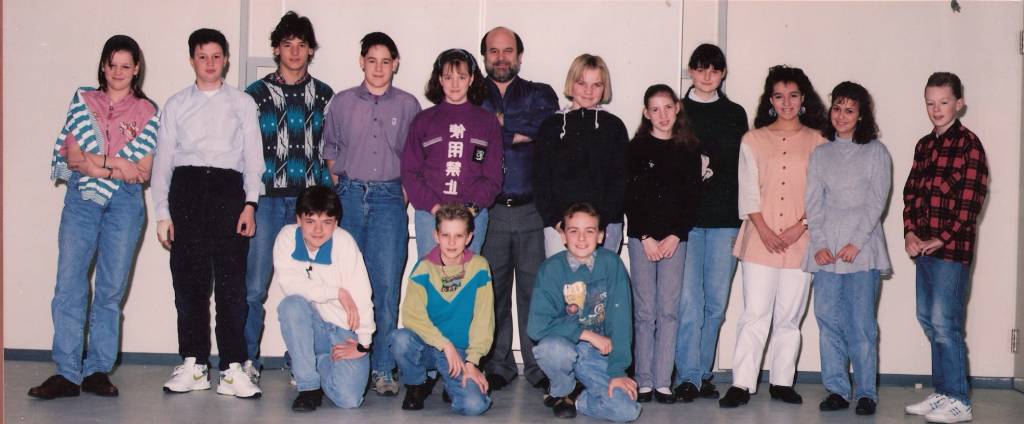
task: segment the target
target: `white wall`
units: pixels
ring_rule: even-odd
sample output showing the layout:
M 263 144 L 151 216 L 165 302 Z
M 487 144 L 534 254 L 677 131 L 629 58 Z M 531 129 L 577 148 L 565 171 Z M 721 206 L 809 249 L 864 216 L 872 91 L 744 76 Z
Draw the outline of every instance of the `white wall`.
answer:
M 965 82 L 969 112 L 963 121 L 980 135 L 988 152 L 992 177 L 990 196 L 983 222 L 968 321 L 972 373 L 979 376 L 1011 376 L 1013 363 L 1006 338 L 1013 323 L 1015 283 L 1021 93 L 1021 61 L 1015 46 L 1022 21 L 1021 3 L 965 2 L 963 13 L 951 14 L 947 2 L 905 3 L 778 3 L 733 1 L 728 7 L 729 96 L 752 112 L 768 66 L 783 63 L 804 67 L 823 96 L 838 82 L 849 78 L 865 85 L 875 96 L 883 139 L 894 157 L 894 196 L 885 225 L 897 275 L 885 282 L 879 313 L 882 335 L 881 372 L 928 374 L 928 346 L 914 318 L 914 276 L 912 264 L 902 252 L 900 191 L 911 163 L 913 143 L 930 128 L 922 103 L 923 83 L 932 70 L 958 72 Z M 46 180 L 50 150 L 74 87 L 95 84 L 95 68 L 102 42 L 113 33 L 132 34 L 144 48 L 149 67 L 145 91 L 159 103 L 192 81 L 185 42 L 190 31 L 203 25 L 221 29 L 231 42 L 234 66 L 227 81 L 239 82 L 240 2 L 103 0 L 104 12 L 96 12 L 96 2 L 7 1 L 5 13 L 4 222 L 5 341 L 8 348 L 49 349 L 52 333 L 49 310 L 55 272 L 56 232 L 64 189 Z M 422 89 L 437 52 L 459 46 L 477 54 L 480 34 L 499 23 L 517 30 L 527 43 L 522 76 L 551 84 L 560 93 L 566 70 L 574 55 L 585 52 L 603 55 L 610 65 L 615 96 L 608 109 L 622 118 L 631 130 L 638 124 L 642 91 L 650 84 L 662 82 L 674 85 L 680 68 L 698 42 L 718 40 L 718 5 L 712 2 L 563 0 L 557 1 L 471 0 L 430 1 L 315 1 L 251 0 L 249 23 L 249 57 L 269 57 L 269 33 L 282 12 L 293 9 L 312 18 L 321 46 L 310 72 L 338 90 L 357 84 L 362 77 L 357 65 L 358 39 L 368 31 L 383 30 L 395 38 L 403 58 L 396 85 L 422 98 Z M 156 242 L 151 224 L 144 239 L 125 309 L 123 350 L 133 352 L 176 352 L 175 313 L 166 253 Z M 730 367 L 736 320 L 743 303 L 736 283 L 720 344 L 720 367 Z M 278 355 L 284 350 L 273 309 L 280 295 L 271 287 L 263 354 Z M 817 327 L 808 312 L 800 370 L 818 370 Z M 103 30 L 74 30 L 81 22 L 103 21 Z

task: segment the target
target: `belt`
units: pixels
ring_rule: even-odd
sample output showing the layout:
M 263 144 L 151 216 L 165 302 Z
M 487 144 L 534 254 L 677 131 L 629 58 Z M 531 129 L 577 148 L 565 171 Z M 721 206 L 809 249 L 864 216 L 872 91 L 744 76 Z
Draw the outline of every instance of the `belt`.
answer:
M 529 204 L 533 202 L 533 197 L 531 194 L 521 195 L 507 195 L 503 194 L 498 196 L 495 200 L 495 204 L 502 205 L 509 207 L 513 207 L 525 205 Z

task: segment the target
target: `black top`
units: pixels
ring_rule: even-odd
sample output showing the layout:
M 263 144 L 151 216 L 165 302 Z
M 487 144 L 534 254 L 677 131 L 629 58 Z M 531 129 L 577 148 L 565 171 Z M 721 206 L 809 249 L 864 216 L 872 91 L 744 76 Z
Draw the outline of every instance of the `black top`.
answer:
M 731 101 L 720 91 L 719 99 L 711 103 L 701 103 L 691 100 L 688 91 L 683 100 L 683 106 L 691 127 L 700 141 L 698 151 L 709 158 L 708 170 L 700 186 L 700 203 L 696 212 L 695 226 L 706 228 L 738 228 L 741 222 L 738 216 L 738 182 L 737 171 L 741 138 L 749 129 L 746 112 L 741 106 Z
M 649 134 L 636 137 L 630 142 L 627 163 L 628 177 L 626 201 L 626 214 L 629 220 L 628 236 L 637 238 L 648 236 L 658 240 L 674 234 L 682 241 L 687 241 L 689 231 L 693 227 L 695 212 L 698 206 L 698 184 L 700 180 L 701 164 L 699 153 L 673 141 L 659 139 Z
M 609 112 L 590 109 L 578 109 L 549 116 L 541 125 L 537 136 L 533 177 L 534 200 L 545 226 L 554 226 L 560 221 L 565 210 L 574 202 L 587 202 L 593 205 L 599 213 L 603 224 L 623 222 L 623 213 L 626 177 L 625 162 L 629 137 L 625 127 L 621 120 Z

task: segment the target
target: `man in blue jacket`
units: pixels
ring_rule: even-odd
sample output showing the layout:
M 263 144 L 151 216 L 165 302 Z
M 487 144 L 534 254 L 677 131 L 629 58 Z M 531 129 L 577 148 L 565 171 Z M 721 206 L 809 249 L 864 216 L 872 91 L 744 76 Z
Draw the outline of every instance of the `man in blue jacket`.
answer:
M 533 343 L 526 334 L 527 318 L 537 269 L 545 258 L 544 249 L 543 223 L 532 201 L 532 185 L 531 181 L 534 146 L 533 140 L 542 121 L 558 109 L 558 99 L 550 85 L 528 81 L 518 77 L 524 49 L 520 36 L 506 27 L 496 27 L 483 36 L 480 47 L 488 77 L 485 82 L 489 95 L 482 106 L 497 115 L 502 128 L 504 163 L 504 181 L 502 191 L 489 211 L 490 219 L 482 252 L 491 264 L 494 288 L 495 331 L 493 348 L 484 366 L 490 387 L 499 390 L 518 375 L 512 351 L 513 327 L 511 311 L 513 279 L 515 275 L 519 337 L 527 381 L 536 387 L 547 386 L 547 379 L 537 364 L 532 354 Z

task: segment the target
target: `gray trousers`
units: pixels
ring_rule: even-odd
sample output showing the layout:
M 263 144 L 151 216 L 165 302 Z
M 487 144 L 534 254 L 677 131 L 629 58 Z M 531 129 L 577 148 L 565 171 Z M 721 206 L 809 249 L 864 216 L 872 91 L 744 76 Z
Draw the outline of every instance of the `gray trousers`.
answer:
M 488 210 L 490 215 L 485 242 L 482 249 L 482 254 L 490 264 L 493 281 L 495 321 L 495 333 L 492 351 L 484 363 L 485 372 L 502 376 L 509 381 L 517 375 L 517 367 L 512 351 L 513 334 L 512 297 L 514 276 L 519 341 L 525 369 L 525 376 L 532 385 L 545 378 L 533 355 L 533 343 L 527 334 L 527 322 L 535 279 L 538 268 L 545 258 L 544 245 L 543 222 L 533 204 L 511 207 L 497 204 Z
M 686 242 L 680 242 L 672 257 L 655 262 L 648 260 L 644 253 L 642 243 L 639 239 L 630 237 L 628 241 L 633 300 L 635 348 L 634 364 L 637 386 L 643 388 L 671 388 L 671 375 L 673 370 L 678 326 L 678 313 L 679 297 L 682 289 L 686 250 Z

